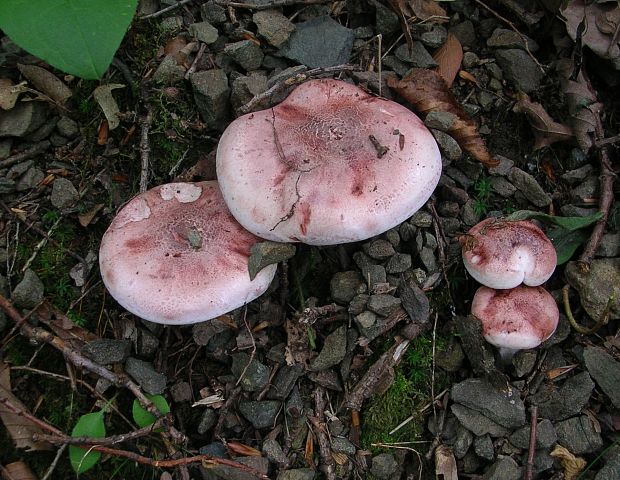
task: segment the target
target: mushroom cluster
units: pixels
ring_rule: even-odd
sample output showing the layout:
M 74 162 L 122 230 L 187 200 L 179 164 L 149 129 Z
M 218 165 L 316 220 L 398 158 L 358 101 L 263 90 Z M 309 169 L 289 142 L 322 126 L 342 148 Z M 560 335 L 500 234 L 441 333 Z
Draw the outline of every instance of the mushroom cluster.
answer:
M 489 217 L 470 229 L 468 233 L 460 238 L 464 265 L 471 276 L 483 285 L 476 291 L 472 303 L 471 312 L 481 322 L 483 336 L 490 343 L 498 347 L 502 358 L 508 361 L 517 350 L 533 348 L 549 338 L 555 332 L 559 319 L 559 311 L 555 300 L 541 285 L 550 278 L 556 268 L 557 256 L 552 243 L 542 230 L 529 221 L 512 221 Z
M 103 237 L 100 249 L 100 267 L 104 283 L 111 294 L 123 307 L 142 318 L 159 323 L 179 325 L 209 320 L 243 305 L 264 293 L 275 275 L 276 265 L 268 265 L 251 281 L 248 268 L 251 247 L 262 239 L 323 245 L 364 240 L 384 232 L 408 219 L 428 200 L 439 180 L 441 172 L 441 158 L 435 139 L 416 115 L 397 103 L 373 96 L 358 87 L 342 81 L 326 79 L 310 81 L 296 88 L 287 99 L 275 107 L 243 116 L 232 122 L 223 134 L 217 149 L 217 182 L 173 183 L 156 187 L 132 199 L 118 214 Z

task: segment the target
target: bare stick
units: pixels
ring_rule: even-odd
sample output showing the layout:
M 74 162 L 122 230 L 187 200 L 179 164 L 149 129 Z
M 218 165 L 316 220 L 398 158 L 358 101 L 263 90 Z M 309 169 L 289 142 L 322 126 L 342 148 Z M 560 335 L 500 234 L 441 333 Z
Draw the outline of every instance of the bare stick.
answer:
M 606 306 L 594 326 L 588 328 L 581 325 L 577 322 L 573 315 L 569 299 L 569 293 L 570 285 L 566 284 L 562 289 L 562 296 L 565 313 L 569 322 L 576 332 L 583 334 L 592 334 L 598 331 L 602 326 L 607 324 L 614 298 L 612 294 L 608 300 Z
M 537 422 L 538 405 L 533 405 L 531 408 L 531 419 L 530 434 L 529 447 L 526 472 L 524 480 L 532 480 L 533 474 L 533 470 L 536 446 Z
M 279 7 L 295 5 L 312 5 L 329 3 L 333 0 L 272 0 L 268 2 L 257 3 L 245 2 L 238 2 L 227 0 L 215 0 L 216 4 L 226 7 L 260 10 L 270 9 Z
M 47 480 L 51 478 L 54 471 L 62 455 L 67 447 L 67 445 L 62 445 L 58 450 L 54 459 L 48 468 L 41 480 Z
M 252 350 L 248 362 L 245 366 L 240 375 L 235 385 L 237 387 L 241 382 L 255 357 L 256 351 L 256 346 L 255 339 L 247 320 L 247 305 L 244 307 L 243 320 L 246 328 L 250 337 L 252 344 Z
M 149 160 L 150 148 L 148 134 L 153 118 L 152 108 L 148 107 L 147 114 L 142 122 L 140 149 L 141 164 L 140 187 L 140 192 L 145 192 L 148 188 L 148 182 Z
M 13 155 L 8 157 L 0 162 L 0 168 L 4 168 L 9 167 L 15 164 L 25 160 L 29 159 L 38 155 L 45 152 L 51 145 L 49 141 L 45 140 L 38 143 L 26 150 Z
M 322 387 L 318 386 L 314 392 L 315 406 L 315 416 L 308 417 L 308 419 L 314 427 L 314 431 L 318 442 L 321 461 L 321 470 L 324 472 L 326 480 L 336 480 L 335 463 L 332 455 L 331 444 L 327 431 L 325 420 L 324 411 L 326 405 L 324 395 L 324 391 Z
M 150 19 L 158 17 L 166 13 L 182 6 L 186 4 L 191 2 L 193 0 L 181 0 L 175 4 L 171 5 L 151 14 L 144 15 L 139 17 L 140 20 Z

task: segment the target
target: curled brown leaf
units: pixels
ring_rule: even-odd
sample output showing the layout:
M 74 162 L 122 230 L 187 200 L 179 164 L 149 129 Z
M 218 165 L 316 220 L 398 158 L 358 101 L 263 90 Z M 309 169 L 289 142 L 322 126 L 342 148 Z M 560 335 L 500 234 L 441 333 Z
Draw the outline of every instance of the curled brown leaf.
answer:
M 403 80 L 388 79 L 388 86 L 393 89 L 402 97 L 413 105 L 417 111 L 425 115 L 432 111 L 441 111 L 453 113 L 458 117 L 448 132 L 459 144 L 463 150 L 488 167 L 496 166 L 499 162 L 491 156 L 483 139 L 480 135 L 476 124 L 465 112 L 451 92 L 443 78 L 435 71 L 424 69 L 413 69 Z
M 456 36 L 451 33 L 449 33 L 446 40 L 442 46 L 433 53 L 433 58 L 438 65 L 436 70 L 445 81 L 448 87 L 451 87 L 460 69 L 463 56 L 463 51 L 461 43 Z
M 554 121 L 541 104 L 531 101 L 527 94 L 520 92 L 517 102 L 513 108 L 514 112 L 525 114 L 532 128 L 535 139 L 534 151 L 556 142 L 569 140 L 574 137 L 572 129 L 568 126 Z

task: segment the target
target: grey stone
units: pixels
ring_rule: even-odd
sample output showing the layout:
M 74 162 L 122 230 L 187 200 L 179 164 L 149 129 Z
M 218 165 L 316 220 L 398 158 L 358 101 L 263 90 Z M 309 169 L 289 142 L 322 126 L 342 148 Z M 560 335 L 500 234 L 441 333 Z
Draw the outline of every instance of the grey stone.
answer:
M 355 455 L 357 450 L 355 446 L 347 439 L 343 437 L 335 436 L 332 437 L 331 446 L 332 450 L 337 453 L 342 453 L 351 456 Z
M 258 273 L 264 268 L 270 265 L 275 264 L 290 259 L 295 255 L 296 249 L 294 245 L 287 243 L 267 241 L 254 243 L 250 250 L 250 257 L 248 261 L 248 268 L 250 279 L 253 280 Z
M 208 470 L 209 472 L 214 473 L 216 477 L 226 480 L 256 480 L 256 475 L 243 471 L 236 467 L 232 467 L 227 465 L 217 465 Z M 269 464 L 268 459 L 264 457 L 252 456 L 247 457 L 233 457 L 233 460 L 247 466 L 264 475 L 268 474 Z
M 524 51 L 520 49 L 504 49 L 495 51 L 495 56 L 499 65 L 501 68 L 506 79 L 512 83 L 518 89 L 526 93 L 530 93 L 538 88 L 544 75 L 532 58 Z
M 386 453 L 385 453 L 374 456 L 372 459 L 372 465 L 370 471 L 373 475 L 379 479 L 383 480 L 387 480 L 392 479 L 398 470 L 398 464 L 396 460 L 392 454 Z
M 537 359 L 537 355 L 536 351 L 528 350 L 521 350 L 516 353 L 512 360 L 512 363 L 515 368 L 515 372 L 517 377 L 522 377 L 530 373 L 534 367 Z
M 392 228 L 384 233 L 385 236 L 388 241 L 395 247 L 397 247 L 400 243 L 400 236 L 398 231 L 396 228 Z
M 410 65 L 415 68 L 432 68 L 437 66 L 437 64 L 421 42 L 414 41 L 412 45 L 412 49 L 410 52 L 408 46 L 406 43 L 399 46 L 394 52 L 394 53 L 398 59 Z
M 488 418 L 507 428 L 521 427 L 525 422 L 525 408 L 518 391 L 512 388 L 507 391 L 500 391 L 493 387 L 490 383 L 485 380 L 477 379 L 468 379 L 453 386 L 451 390 L 451 397 L 454 401 L 479 412 Z
M 359 294 L 354 297 L 349 304 L 348 312 L 352 315 L 358 315 L 362 313 L 365 309 L 370 295 L 364 294 Z
M 223 6 L 216 4 L 214 0 L 209 0 L 209 1 L 201 5 L 201 13 L 202 19 L 211 23 L 212 24 L 217 25 L 225 23 L 227 21 L 226 10 Z
M 443 349 L 436 352 L 436 365 L 446 371 L 451 372 L 457 372 L 461 369 L 465 356 L 461 345 L 456 341 L 450 339 Z
M 226 447 L 223 443 L 219 442 L 213 442 L 199 448 L 199 454 L 204 455 L 209 455 L 213 457 L 219 458 L 223 458 L 227 457 L 227 452 Z
M 459 424 L 456 431 L 456 437 L 455 442 L 453 446 L 453 453 L 457 459 L 461 459 L 465 456 L 471 445 L 474 437 L 472 433 L 466 428 Z
M 368 301 L 368 309 L 381 316 L 387 316 L 397 309 L 401 304 L 400 298 L 397 298 L 392 295 L 384 294 L 378 294 L 374 295 L 371 295 Z
M 428 247 L 429 246 L 424 246 L 419 253 L 420 259 L 425 268 L 429 272 L 433 272 L 437 270 L 437 261 L 432 248 Z M 459 221 L 455 219 L 457 222 Z M 444 219 L 447 220 L 447 218 Z
M 281 471 L 278 475 L 276 480 L 314 480 L 315 476 L 315 470 L 308 468 L 302 468 L 300 469 L 296 469 Z
M 198 433 L 202 435 L 209 431 L 217 424 L 218 416 L 215 410 L 211 408 L 206 408 L 203 412 L 199 423 L 197 429 Z
M 591 346 L 586 346 L 583 353 L 586 368 L 597 384 L 610 399 L 616 408 L 620 410 L 620 363 L 605 351 L 599 348 Z
M 580 412 L 588 402 L 592 391 L 594 388 L 594 383 L 587 372 L 582 372 L 566 380 L 560 389 L 555 390 L 548 396 L 543 397 L 543 391 L 541 391 L 531 397 L 531 401 L 538 404 L 540 416 L 551 419 L 553 421 L 565 419 Z
M 78 123 L 69 117 L 62 115 L 56 124 L 56 129 L 61 136 L 68 138 L 76 138 L 79 134 L 79 128 Z
M 326 370 L 340 363 L 346 355 L 346 326 L 343 325 L 327 336 L 325 340 L 324 345 L 319 354 L 310 364 L 309 369 L 312 371 L 319 371 Z
M 230 89 L 228 85 L 228 80 L 224 71 L 219 69 L 213 69 L 191 74 L 190 79 L 195 99 L 198 109 L 207 128 L 212 129 L 223 129 L 229 114 L 229 109 L 228 102 L 230 93 Z
M 44 295 L 44 285 L 34 271 L 28 268 L 24 273 L 22 280 L 16 285 L 12 292 L 11 299 L 15 306 L 19 308 L 29 309 L 34 308 L 40 303 L 42 302 Z
M 496 98 L 496 96 L 489 92 L 485 91 L 479 91 L 476 96 L 477 96 L 478 103 L 482 108 L 485 112 L 489 112 L 493 108 Z M 481 130 L 482 133 L 482 127 Z
M 558 443 L 565 447 L 575 455 L 580 455 L 596 451 L 603 446 L 603 440 L 600 434 L 596 431 L 596 427 L 588 415 L 582 415 L 575 417 L 556 423 L 555 427 L 558 438 Z
M 14 139 L 9 138 L 0 140 L 0 159 L 5 159 L 10 156 L 12 150 L 13 140 Z
M 443 229 L 445 235 L 449 237 L 454 235 L 462 229 L 461 222 L 457 219 L 447 217 L 449 218 L 440 218 L 440 222 Z
M 574 185 L 578 183 L 582 182 L 591 174 L 593 170 L 593 166 L 589 164 L 588 164 L 576 169 L 568 171 L 561 175 L 561 179 L 570 185 Z
M 394 255 L 395 251 L 393 246 L 388 240 L 378 239 L 364 244 L 363 248 L 366 254 L 370 257 L 377 260 L 383 260 L 388 258 Z
M 434 49 L 441 47 L 445 42 L 447 38 L 447 30 L 443 26 L 439 25 L 433 25 L 430 30 L 420 33 L 418 37 L 421 42 L 427 47 Z
M 537 423 L 536 434 L 536 449 L 549 449 L 557 442 L 557 435 L 554 427 L 549 419 L 544 419 Z M 515 446 L 522 449 L 529 449 L 530 433 L 531 427 L 527 425 L 515 431 L 509 438 L 510 443 Z
M 464 52 L 462 63 L 462 64 L 465 69 L 469 69 L 478 66 L 480 59 L 478 55 L 474 52 L 468 51 L 469 52 Z
M 474 439 L 474 450 L 477 456 L 483 459 L 488 460 L 493 460 L 494 456 L 494 448 L 493 443 L 490 436 L 488 435 L 479 436 Z
M 133 378 L 143 389 L 147 393 L 154 395 L 163 393 L 165 389 L 167 381 L 166 376 L 156 371 L 151 363 L 147 362 L 131 357 L 126 360 L 125 367 L 127 374 Z
M 508 434 L 508 430 L 497 423 L 491 420 L 482 414 L 465 406 L 456 403 L 451 406 L 451 410 L 457 418 L 461 424 L 475 435 L 479 436 L 487 434 L 491 435 L 493 437 L 502 437 Z
M 598 196 L 599 194 L 599 187 L 600 183 L 597 177 L 592 176 L 583 181 L 582 183 L 571 189 L 570 194 L 572 201 L 576 203 L 582 203 Z
M 503 177 L 499 176 L 494 176 L 489 179 L 489 182 L 493 190 L 504 198 L 508 198 L 513 196 L 517 189 L 515 186 Z
M 365 310 L 359 314 L 354 317 L 357 324 L 362 330 L 365 330 L 371 328 L 376 324 L 377 320 L 377 316 L 375 313 L 368 310 Z
M 446 201 L 442 201 L 437 204 L 437 211 L 440 216 L 445 217 L 458 217 L 460 211 L 460 207 L 458 203 L 454 202 Z
M 389 35 L 400 30 L 400 22 L 396 13 L 385 5 L 375 0 L 371 2 L 375 7 L 375 23 L 378 34 Z
M 223 53 L 228 56 L 244 69 L 247 71 L 255 70 L 259 68 L 263 60 L 264 56 L 259 45 L 250 40 L 244 40 L 226 45 Z
M 16 137 L 24 137 L 38 129 L 44 124 L 47 114 L 47 106 L 44 102 L 34 101 L 29 102 L 19 102 L 10 110 L 0 110 L 0 138 L 9 136 Z
M 347 271 L 343 272 L 338 272 L 334 274 L 330 282 L 330 288 L 331 296 L 334 301 L 342 304 L 346 304 L 352 300 L 354 296 L 358 294 L 360 286 L 364 284 L 364 280 L 358 271 Z
M 16 182 L 3 176 L 0 176 L 0 195 L 3 195 L 12 193 L 16 191 Z
M 50 135 L 49 140 L 52 146 L 56 147 L 60 147 L 66 145 L 70 142 L 70 139 L 69 139 L 58 134 L 54 132 Z
M 200 41 L 207 44 L 212 44 L 216 42 L 218 38 L 218 30 L 212 25 L 207 21 L 195 23 L 190 25 L 188 29 L 190 34 L 195 38 Z
M 409 269 L 412 265 L 412 259 L 410 254 L 396 252 L 387 262 L 385 268 L 386 273 L 392 274 L 396 274 L 404 272 Z
M 490 38 L 487 39 L 487 46 L 494 48 L 517 48 L 526 50 L 526 45 L 532 53 L 539 49 L 538 44 L 533 40 L 512 30 L 501 28 L 496 28 L 493 32 Z
M 603 236 L 596 251 L 596 256 L 601 257 L 616 257 L 620 256 L 620 233 L 607 233 L 603 235 Z
M 460 43 L 464 46 L 470 47 L 474 45 L 477 37 L 473 23 L 469 19 L 455 25 L 450 29 L 450 33 L 456 36 Z
M 271 384 L 271 386 L 267 394 L 267 399 L 281 400 L 285 400 L 289 395 L 293 389 L 298 378 L 303 374 L 304 370 L 303 365 L 299 364 L 290 365 L 285 365 L 281 366 Z
M 211 339 L 216 335 L 230 329 L 230 327 L 220 319 L 216 318 L 206 322 L 195 323 L 192 327 L 192 337 L 195 343 L 200 346 L 204 346 L 208 344 Z
M 153 358 L 159 349 L 160 348 L 159 337 L 153 333 L 149 330 L 140 328 L 139 330 L 138 345 L 138 356 L 146 358 Z
M 274 10 L 262 10 L 254 13 L 252 18 L 258 29 L 258 34 L 263 38 L 271 45 L 278 48 L 285 44 L 288 40 L 290 36 L 295 29 L 295 25 L 284 15 L 280 11 Z
M 446 133 L 439 130 L 431 129 L 431 131 L 436 140 L 439 147 L 444 156 L 450 160 L 453 161 L 459 160 L 462 156 L 462 151 L 455 139 Z
M 477 224 L 482 218 L 482 212 L 476 209 L 476 201 L 470 198 L 466 203 L 461 210 L 461 219 L 463 223 L 467 226 L 473 226 Z
M 583 272 L 577 262 L 573 261 L 568 263 L 565 271 L 565 275 L 570 285 L 578 291 L 582 305 L 590 317 L 595 320 L 600 319 L 611 297 L 612 300 L 609 315 L 610 319 L 620 319 L 620 258 L 603 258 L 593 260 L 590 264 L 589 271 Z
M 583 217 L 590 216 L 598 212 L 597 208 L 587 208 L 579 207 L 575 205 L 568 204 L 560 206 L 560 211 L 563 216 L 572 216 Z
M 274 426 L 277 415 L 281 407 L 281 402 L 274 400 L 266 400 L 264 401 L 243 401 L 239 402 L 239 411 L 256 429 L 269 428 Z
M 424 228 L 429 228 L 432 226 L 433 218 L 431 214 L 425 211 L 419 211 L 414 213 L 408 222 L 417 227 Z
M 17 181 L 15 184 L 15 187 L 18 192 L 26 191 L 30 190 L 40 184 L 40 183 L 45 177 L 45 173 L 38 168 L 33 166 L 26 171 Z
M 250 355 L 240 351 L 232 356 L 232 363 L 231 370 L 237 379 L 241 378 L 240 384 L 245 391 L 260 391 L 266 386 L 269 380 L 269 368 L 263 364 L 255 357 L 251 359 Z
M 502 456 L 486 471 L 482 477 L 483 480 L 521 480 L 523 473 L 521 467 L 519 467 L 515 460 L 507 456 Z
M 424 121 L 425 125 L 429 128 L 436 129 L 441 131 L 446 132 L 451 128 L 458 116 L 450 112 L 436 111 L 429 112 Z
M 280 53 L 287 58 L 294 60 L 311 68 L 335 66 L 345 63 L 349 60 L 355 35 L 353 30 L 344 27 L 330 17 L 322 16 L 297 24 L 297 30 L 292 33 L 287 44 L 280 49 Z
M 620 447 L 616 446 L 607 451 L 603 456 L 605 459 L 605 464 L 597 473 L 594 480 L 620 480 Z
M 106 365 L 123 362 L 129 357 L 131 349 L 131 342 L 128 340 L 122 340 L 102 338 L 87 343 L 82 349 L 82 353 L 88 358 L 99 364 Z
M 59 209 L 67 208 L 75 204 L 79 198 L 79 193 L 75 188 L 70 180 L 62 177 L 57 177 L 53 183 L 51 195 L 51 202 L 53 206 Z
M 171 86 L 179 83 L 183 81 L 186 73 L 186 68 L 178 63 L 173 55 L 166 55 L 160 63 L 153 75 L 153 81 L 162 85 Z
M 551 202 L 551 198 L 542 188 L 534 178 L 534 177 L 519 168 L 513 167 L 510 171 L 508 177 L 515 187 L 516 186 L 531 203 L 538 207 L 543 207 L 549 205 Z
M 440 198 L 447 201 L 455 202 L 459 205 L 464 205 L 470 199 L 468 193 L 463 189 L 455 186 L 443 185 L 436 190 Z
M 387 55 L 382 62 L 384 67 L 393 71 L 399 76 L 404 77 L 410 69 L 410 66 L 399 60 L 396 56 L 392 55 Z
M 466 190 L 470 189 L 474 185 L 474 180 L 470 179 L 464 172 L 451 166 L 445 169 L 445 174 L 451 178 L 457 183 L 459 184 Z
M 182 381 L 173 385 L 170 389 L 171 394 L 173 401 L 178 403 L 183 402 L 190 401 L 192 397 L 192 392 L 191 387 L 188 382 Z
M 280 465 L 287 465 L 289 462 L 288 458 L 280 445 L 274 438 L 268 438 L 263 442 L 262 449 L 263 452 L 271 462 L 276 463 Z

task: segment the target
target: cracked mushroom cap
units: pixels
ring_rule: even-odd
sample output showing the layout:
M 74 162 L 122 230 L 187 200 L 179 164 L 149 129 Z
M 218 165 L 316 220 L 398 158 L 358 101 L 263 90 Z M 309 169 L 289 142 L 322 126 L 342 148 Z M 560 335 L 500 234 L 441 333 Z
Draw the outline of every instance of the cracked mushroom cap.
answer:
M 99 253 L 100 268 L 104 283 L 111 295 L 125 308 L 143 319 L 164 324 L 190 324 L 211 319 L 239 307 L 261 295 L 268 287 L 276 272 L 276 264 L 265 267 L 251 282 L 248 271 L 248 262 L 251 246 L 261 240 L 240 226 L 227 209 L 216 181 L 195 183 L 172 183 L 156 187 L 135 197 L 120 210 L 103 237 Z
M 405 221 L 427 201 L 438 182 L 441 171 L 441 157 L 434 138 L 418 117 L 406 108 L 394 102 L 376 97 L 351 84 L 331 79 L 309 81 L 296 88 L 285 101 L 270 109 L 245 115 L 232 122 L 222 135 L 217 152 L 217 173 L 224 198 L 234 216 L 244 227 L 260 237 L 275 241 L 327 245 L 363 240 L 379 234 Z
M 556 251 L 552 243 L 542 230 L 529 221 L 511 221 L 494 218 L 488 218 L 471 228 L 467 234 L 460 237 L 464 265 L 472 277 L 485 286 L 498 289 L 507 289 L 515 287 L 523 283 L 530 286 L 538 286 L 545 282 L 554 272 L 557 261 Z
M 507 353 L 513 353 L 517 350 L 535 348 L 550 337 L 554 333 L 559 321 L 559 310 L 553 297 L 542 286 L 530 287 L 521 285 L 515 288 L 506 290 L 497 290 L 483 286 L 476 291 L 471 306 L 471 312 L 482 324 L 482 334 L 487 341 L 503 350 L 502 357 Z

